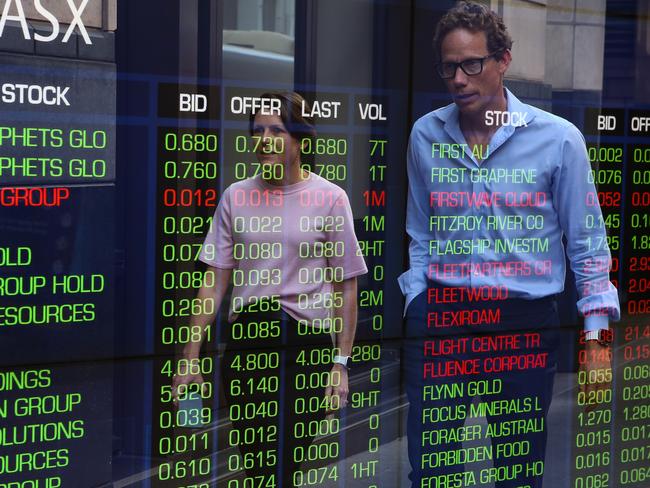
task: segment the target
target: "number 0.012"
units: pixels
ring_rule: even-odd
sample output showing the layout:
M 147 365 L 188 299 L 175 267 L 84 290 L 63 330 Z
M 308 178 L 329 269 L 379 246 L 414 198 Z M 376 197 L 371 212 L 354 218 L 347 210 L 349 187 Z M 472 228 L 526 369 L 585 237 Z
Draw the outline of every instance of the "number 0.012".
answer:
M 163 204 L 167 207 L 216 207 L 218 202 L 216 190 L 211 188 L 207 189 L 182 189 L 168 188 L 163 191 Z
M 248 427 L 241 429 L 233 428 L 229 433 L 229 443 L 232 447 L 241 444 L 246 445 L 259 444 L 263 442 L 275 442 L 277 439 L 277 434 L 278 426 L 271 424 L 257 427 Z

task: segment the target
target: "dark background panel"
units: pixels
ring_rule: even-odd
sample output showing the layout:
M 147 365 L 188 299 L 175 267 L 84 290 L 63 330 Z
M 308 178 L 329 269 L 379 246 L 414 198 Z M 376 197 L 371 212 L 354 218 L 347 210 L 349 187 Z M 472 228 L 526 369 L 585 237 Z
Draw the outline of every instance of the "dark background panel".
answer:
M 3 325 L 3 354 L 2 363 L 6 365 L 85 360 L 108 358 L 113 355 L 114 292 L 115 288 L 113 263 L 115 249 L 114 236 L 116 219 L 114 208 L 115 190 L 112 185 L 70 188 L 70 198 L 57 207 L 15 207 L 10 212 L 5 209 L 0 217 L 0 233 L 3 237 L 3 244 L 12 249 L 27 247 L 31 248 L 32 261 L 30 266 L 3 267 L 2 277 L 23 276 L 27 284 L 30 276 L 44 276 L 47 284 L 36 293 L 25 296 L 4 296 L 1 301 L 4 307 L 35 306 L 41 315 L 43 306 L 67 303 L 93 303 L 94 320 L 90 314 L 80 314 L 92 320 L 65 324 L 52 320 L 46 325 Z M 53 275 L 84 275 L 84 289 L 74 294 L 53 293 L 52 280 Z M 103 291 L 94 292 L 100 285 L 99 278 L 92 284 L 92 274 L 103 275 Z

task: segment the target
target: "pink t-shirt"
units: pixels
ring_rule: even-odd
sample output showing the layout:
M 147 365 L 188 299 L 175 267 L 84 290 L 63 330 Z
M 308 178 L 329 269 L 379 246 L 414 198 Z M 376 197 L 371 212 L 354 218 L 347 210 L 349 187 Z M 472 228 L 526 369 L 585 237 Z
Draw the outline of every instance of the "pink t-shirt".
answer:
M 306 320 L 310 326 L 329 328 L 332 318 L 332 306 L 340 306 L 343 296 L 333 294 L 332 283 L 365 274 L 367 269 L 355 235 L 351 208 L 345 191 L 316 174 L 310 173 L 310 178 L 289 186 L 276 186 L 263 181 L 260 176 L 234 183 L 224 191 L 215 214 L 212 227 L 205 239 L 199 260 L 214 267 L 233 270 L 233 287 L 228 320 L 233 321 L 245 307 L 258 304 L 260 300 L 265 300 L 277 311 L 278 305 L 297 320 Z

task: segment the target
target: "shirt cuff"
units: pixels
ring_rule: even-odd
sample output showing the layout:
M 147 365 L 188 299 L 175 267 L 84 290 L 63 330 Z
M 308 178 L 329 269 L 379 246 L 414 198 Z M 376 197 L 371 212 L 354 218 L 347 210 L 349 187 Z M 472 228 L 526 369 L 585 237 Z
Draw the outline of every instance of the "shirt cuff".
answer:
M 412 294 L 407 294 L 405 297 L 405 305 L 403 311 L 403 318 L 406 317 L 407 311 L 410 304 L 413 300 L 418 294 L 419 293 L 410 293 Z
M 405 298 L 405 303 L 403 311 L 403 317 L 405 317 L 407 312 L 408 307 L 415 297 L 419 295 L 423 291 L 427 289 L 427 284 L 425 274 L 419 272 L 415 269 L 411 268 L 398 277 L 398 281 L 401 291 Z
M 609 329 L 609 318 L 607 313 L 605 313 L 601 315 L 588 315 L 584 320 L 584 331 L 587 332 L 602 329 Z

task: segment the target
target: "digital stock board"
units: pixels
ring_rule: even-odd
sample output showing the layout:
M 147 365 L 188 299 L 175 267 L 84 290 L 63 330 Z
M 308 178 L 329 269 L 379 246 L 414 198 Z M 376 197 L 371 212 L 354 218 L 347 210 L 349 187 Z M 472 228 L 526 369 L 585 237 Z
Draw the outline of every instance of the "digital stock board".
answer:
M 469 2 L 446 14 L 457 2 L 417 0 L 0 0 L 0 488 L 116 487 L 251 488 L 298 487 L 648 487 L 650 481 L 650 97 L 644 83 L 650 52 L 645 2 Z M 507 28 L 515 44 L 501 48 L 470 20 L 480 17 L 495 30 Z M 451 24 L 436 43 L 435 27 Z

